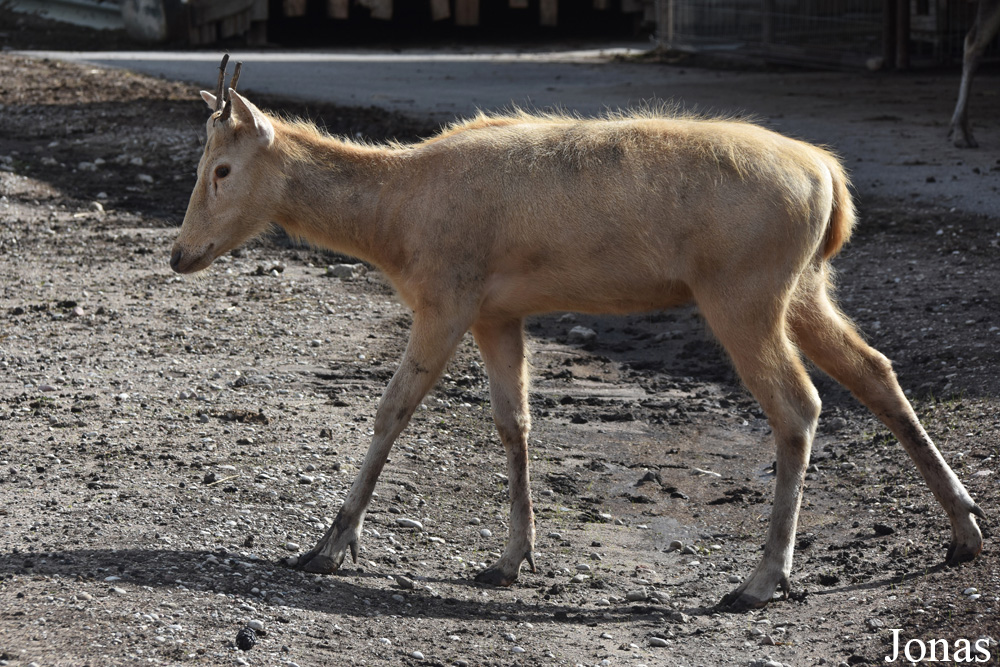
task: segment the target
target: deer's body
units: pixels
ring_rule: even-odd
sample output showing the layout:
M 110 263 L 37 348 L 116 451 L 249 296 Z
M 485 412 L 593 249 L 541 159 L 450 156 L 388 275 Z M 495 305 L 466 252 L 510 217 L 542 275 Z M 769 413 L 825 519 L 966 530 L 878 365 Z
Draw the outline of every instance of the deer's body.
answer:
M 324 136 L 308 125 L 279 122 L 231 91 L 232 101 L 208 121 L 209 140 L 185 221 L 170 261 L 175 270 L 190 273 L 276 222 L 294 236 L 368 260 L 383 270 L 415 315 L 407 350 L 379 405 L 372 442 L 357 479 L 331 529 L 298 564 L 314 573 L 337 570 L 349 549 L 355 555 L 366 508 L 393 441 L 436 380 L 464 333 L 472 330 L 487 366 L 495 421 L 507 454 L 511 503 L 509 542 L 500 560 L 477 579 L 503 585 L 514 582 L 524 559 L 533 564 L 534 526 L 528 482 L 527 443 L 529 424 L 523 318 L 529 314 L 565 310 L 620 314 L 695 302 L 770 419 L 778 446 L 776 496 L 764 557 L 752 576 L 724 600 L 733 607 L 763 606 L 779 586 L 787 590 L 799 501 L 821 403 L 798 356 L 800 351 L 854 392 L 903 442 L 952 522 L 951 561 L 968 560 L 979 552 L 983 540 L 972 514 L 982 514 L 924 432 L 883 356 L 866 345 L 828 297 L 828 261 L 850 235 L 855 216 L 842 166 L 829 152 L 749 124 L 640 114 L 593 120 L 523 114 L 477 118 L 415 145 L 365 146 Z M 211 105 L 219 97 L 202 93 Z

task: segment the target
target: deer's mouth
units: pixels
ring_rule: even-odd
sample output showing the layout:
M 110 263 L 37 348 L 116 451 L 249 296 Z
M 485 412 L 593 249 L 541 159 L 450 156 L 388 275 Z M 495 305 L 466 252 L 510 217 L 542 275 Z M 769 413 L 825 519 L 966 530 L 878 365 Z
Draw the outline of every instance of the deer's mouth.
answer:
M 199 251 L 186 250 L 179 245 L 175 245 L 171 253 L 170 264 L 172 270 L 180 274 L 190 274 L 205 269 L 213 262 L 217 255 L 214 251 L 214 244 L 210 244 Z

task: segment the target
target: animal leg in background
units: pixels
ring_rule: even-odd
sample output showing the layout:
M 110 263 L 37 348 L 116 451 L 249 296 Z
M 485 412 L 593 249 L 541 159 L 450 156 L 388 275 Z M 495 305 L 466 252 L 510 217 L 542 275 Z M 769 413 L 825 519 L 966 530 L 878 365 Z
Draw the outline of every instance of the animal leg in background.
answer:
M 950 125 L 948 137 L 959 148 L 976 148 L 978 144 L 972 135 L 968 117 L 968 106 L 972 80 L 986 47 L 1000 31 L 1000 0 L 979 0 L 976 19 L 964 42 L 963 70 L 958 98 Z

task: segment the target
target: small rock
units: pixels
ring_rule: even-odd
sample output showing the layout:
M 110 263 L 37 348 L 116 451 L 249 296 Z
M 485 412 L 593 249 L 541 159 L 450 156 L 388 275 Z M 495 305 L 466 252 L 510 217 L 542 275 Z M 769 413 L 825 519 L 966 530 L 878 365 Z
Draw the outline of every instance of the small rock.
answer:
M 876 534 L 881 536 L 885 536 L 893 534 L 896 530 L 891 526 L 884 523 L 875 523 L 873 527 Z
M 678 540 L 674 540 L 670 542 L 668 547 L 668 551 L 674 551 L 682 549 L 684 546 L 682 542 Z
M 978 593 L 978 589 L 974 587 L 969 587 L 963 591 L 963 595 L 972 595 Z
M 492 537 L 492 532 L 487 528 L 482 528 L 479 532 L 480 536 L 484 538 L 488 538 Z
M 255 619 L 248 622 L 247 627 L 251 629 L 256 633 L 260 633 L 264 631 L 265 627 L 263 622 Z
M 589 564 L 581 563 L 576 565 L 576 570 L 579 572 L 590 572 L 592 568 Z
M 589 579 L 589 575 L 578 574 L 571 578 L 570 583 L 582 583 Z
M 127 591 L 119 587 L 111 587 L 109 592 L 115 595 L 122 596 L 127 595 Z
M 418 530 L 423 530 L 423 524 L 419 521 L 413 519 L 405 518 L 397 518 L 396 521 L 397 525 L 403 528 L 414 528 Z
M 309 475 L 301 474 L 298 477 L 298 483 L 305 485 L 313 484 L 315 480 L 315 477 Z
M 301 548 L 299 544 L 291 541 L 287 541 L 282 545 L 286 550 L 291 551 L 297 551 Z
M 328 266 L 326 272 L 327 276 L 343 279 L 351 279 L 357 276 L 360 265 L 352 264 L 338 264 Z
M 689 545 L 685 546 L 681 549 L 681 554 L 688 555 L 692 555 L 697 553 L 697 552 L 692 546 Z
M 642 589 L 638 589 L 626 592 L 626 600 L 631 601 L 644 601 L 649 597 L 646 591 Z
M 410 653 L 410 657 L 417 660 L 423 660 L 425 655 L 421 652 L 417 650 Z
M 407 577 L 402 575 L 395 575 L 394 578 L 397 585 L 400 589 L 407 590 L 411 590 L 415 588 L 415 582 Z
M 649 640 L 649 645 L 656 647 L 666 647 L 670 645 L 667 640 L 663 638 L 657 637 L 651 637 Z
M 140 182 L 146 184 L 151 184 L 155 181 L 152 176 L 148 174 L 137 174 L 136 179 Z
M 878 630 L 884 627 L 884 623 L 881 619 L 875 618 L 868 618 L 865 622 L 868 627 L 872 630 Z
M 240 651 L 249 651 L 257 644 L 257 636 L 256 631 L 248 626 L 246 626 L 239 631 L 236 636 L 236 644 Z
M 580 326 L 574 326 L 569 332 L 568 336 L 570 341 L 586 343 L 595 340 L 597 335 L 595 331 L 586 327 Z
M 517 654 L 522 654 L 526 652 L 525 649 L 519 646 L 516 646 L 512 647 L 511 652 Z
M 834 417 L 827 422 L 827 429 L 831 432 L 835 433 L 840 431 L 847 427 L 847 422 L 845 418 L 839 417 Z

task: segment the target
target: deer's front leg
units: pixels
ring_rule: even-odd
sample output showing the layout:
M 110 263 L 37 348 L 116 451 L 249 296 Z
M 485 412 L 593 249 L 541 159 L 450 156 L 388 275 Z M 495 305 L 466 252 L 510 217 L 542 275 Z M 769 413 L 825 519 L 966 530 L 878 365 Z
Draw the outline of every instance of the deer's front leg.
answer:
M 494 585 L 507 586 L 516 581 L 522 561 L 527 560 L 533 573 L 535 569 L 533 556 L 534 534 L 533 514 L 529 486 L 527 443 L 530 421 L 527 398 L 528 378 L 524 347 L 522 320 L 479 321 L 472 328 L 485 362 L 489 377 L 494 420 L 506 452 L 510 503 L 509 538 L 505 549 L 499 561 L 475 577 L 477 581 Z
M 467 319 L 432 309 L 425 309 L 415 313 L 410 339 L 401 363 L 390 382 L 380 402 L 375 421 L 373 438 L 358 475 L 331 527 L 315 547 L 298 560 L 298 567 L 310 572 L 327 573 L 335 571 L 341 566 L 349 548 L 353 559 L 357 561 L 358 544 L 364 519 L 374 488 L 394 441 L 410 419 L 414 410 L 436 381 L 467 327 Z

